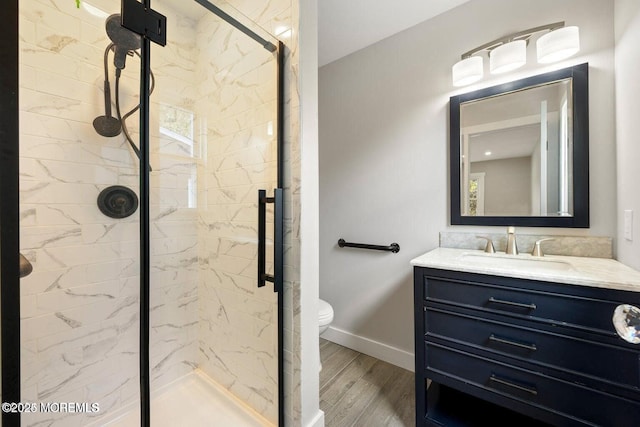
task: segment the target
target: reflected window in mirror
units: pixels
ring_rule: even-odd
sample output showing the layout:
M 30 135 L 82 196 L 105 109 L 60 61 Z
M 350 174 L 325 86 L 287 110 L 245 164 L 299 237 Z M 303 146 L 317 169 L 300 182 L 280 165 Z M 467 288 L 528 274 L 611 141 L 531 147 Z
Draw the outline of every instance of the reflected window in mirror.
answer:
M 515 225 L 555 227 L 588 227 L 588 64 L 577 66 L 453 97 L 450 104 L 451 198 L 451 223 L 475 225 Z

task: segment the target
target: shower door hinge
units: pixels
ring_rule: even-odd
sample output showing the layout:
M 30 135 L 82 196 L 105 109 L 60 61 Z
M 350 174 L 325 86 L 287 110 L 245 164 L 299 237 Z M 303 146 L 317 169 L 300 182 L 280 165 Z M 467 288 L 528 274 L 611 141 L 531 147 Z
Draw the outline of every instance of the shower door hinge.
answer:
M 162 46 L 166 46 L 166 17 L 163 15 L 151 9 L 147 9 L 144 5 L 136 0 L 122 0 L 121 7 L 122 26 Z

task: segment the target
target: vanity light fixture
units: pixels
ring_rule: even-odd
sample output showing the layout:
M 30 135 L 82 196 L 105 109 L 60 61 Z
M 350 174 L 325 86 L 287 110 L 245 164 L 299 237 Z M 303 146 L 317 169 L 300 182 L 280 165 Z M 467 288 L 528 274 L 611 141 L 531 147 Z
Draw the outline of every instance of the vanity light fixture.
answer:
M 525 40 L 521 39 L 502 44 L 491 51 L 489 55 L 490 65 L 490 70 L 491 74 L 499 74 L 514 70 L 526 64 L 526 49 L 527 43 Z
M 537 51 L 537 58 L 539 63 L 550 63 L 570 57 L 579 51 L 579 31 L 577 26 L 565 27 L 564 21 L 532 28 L 511 34 L 482 45 L 463 54 L 460 61 L 452 66 L 452 80 L 454 86 L 464 86 L 480 80 L 483 76 L 483 53 L 487 51 L 489 58 L 489 69 L 492 74 L 498 74 L 514 70 L 526 64 L 526 48 L 532 36 L 540 32 L 548 32 L 537 39 L 536 43 Z
M 537 59 L 539 63 L 552 63 L 570 57 L 579 51 L 580 47 L 579 34 L 579 30 L 577 26 L 568 26 L 548 33 L 540 37 L 536 42 L 537 50 Z
M 454 86 L 463 86 L 474 83 L 483 77 L 483 58 L 479 56 L 470 56 L 472 57 L 465 58 L 458 62 L 452 67 L 453 83 Z

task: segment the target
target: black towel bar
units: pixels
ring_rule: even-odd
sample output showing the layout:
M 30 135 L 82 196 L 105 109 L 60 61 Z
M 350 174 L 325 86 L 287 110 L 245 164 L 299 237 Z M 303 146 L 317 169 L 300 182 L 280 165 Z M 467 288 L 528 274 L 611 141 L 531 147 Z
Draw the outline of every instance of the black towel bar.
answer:
M 374 250 L 387 251 L 394 253 L 398 253 L 400 251 L 400 247 L 398 243 L 392 243 L 388 246 L 357 243 L 346 242 L 344 239 L 338 239 L 338 246 L 342 248 L 343 247 L 348 247 Z

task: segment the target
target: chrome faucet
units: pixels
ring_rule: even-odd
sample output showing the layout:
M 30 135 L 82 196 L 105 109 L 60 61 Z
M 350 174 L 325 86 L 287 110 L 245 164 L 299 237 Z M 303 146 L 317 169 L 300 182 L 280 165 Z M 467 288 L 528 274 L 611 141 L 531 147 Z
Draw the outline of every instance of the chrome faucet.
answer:
M 515 227 L 511 226 L 509 226 L 507 232 L 507 239 L 506 254 L 517 255 L 518 253 L 515 232 Z

